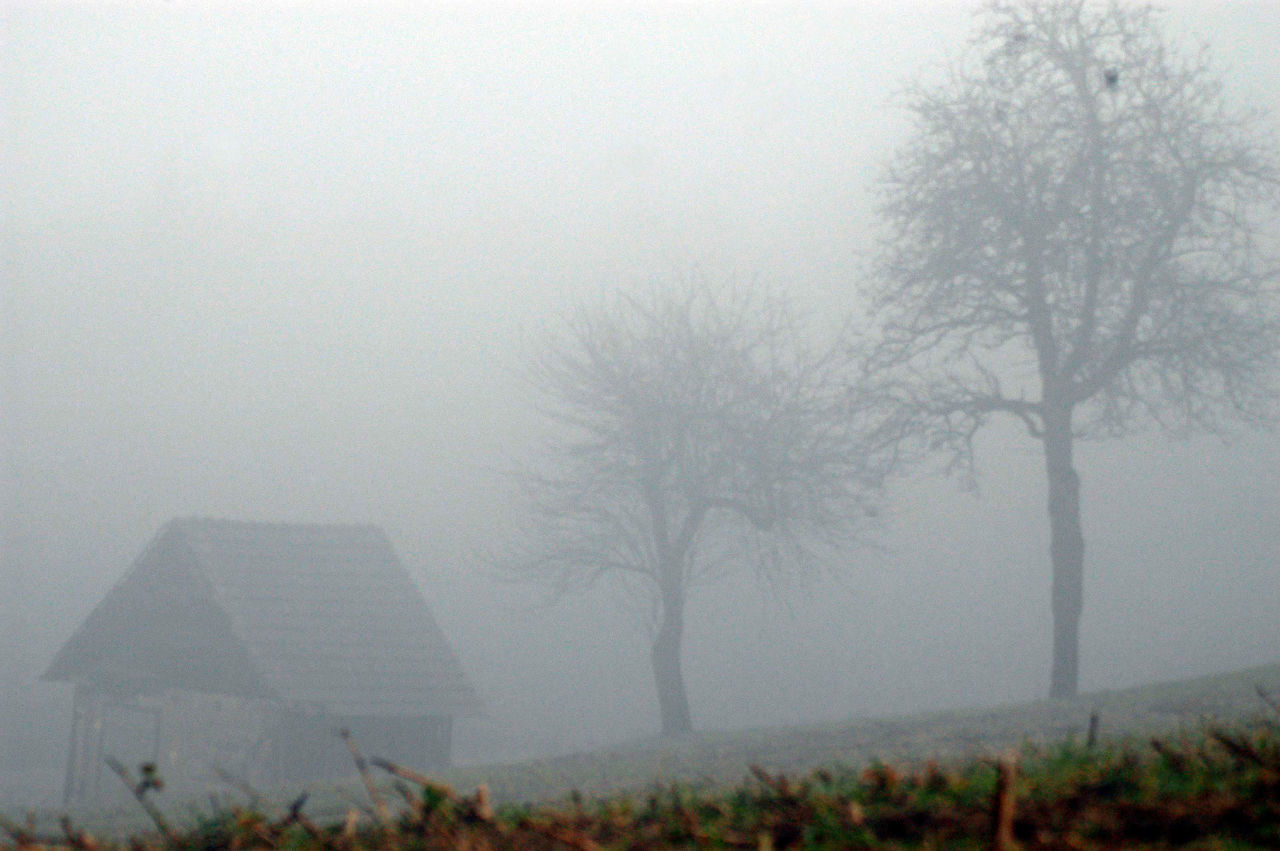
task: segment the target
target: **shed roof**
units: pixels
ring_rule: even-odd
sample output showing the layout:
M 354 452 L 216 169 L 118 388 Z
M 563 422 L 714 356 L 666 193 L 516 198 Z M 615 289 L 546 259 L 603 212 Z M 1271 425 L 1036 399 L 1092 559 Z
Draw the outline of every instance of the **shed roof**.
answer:
M 134 690 L 168 686 L 273 699 L 338 714 L 369 715 L 474 715 L 480 702 L 422 596 L 379 528 L 366 525 L 280 524 L 189 518 L 166 523 L 129 571 L 92 612 L 53 659 L 44 679 L 95 682 L 106 687 Z

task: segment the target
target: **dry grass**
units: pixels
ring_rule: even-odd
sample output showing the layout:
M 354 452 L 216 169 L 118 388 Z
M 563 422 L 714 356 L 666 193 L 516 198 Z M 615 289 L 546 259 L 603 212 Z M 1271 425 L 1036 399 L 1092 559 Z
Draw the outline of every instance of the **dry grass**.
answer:
M 372 758 L 357 781 L 315 788 L 310 796 L 226 796 L 217 805 L 168 802 L 167 836 L 136 809 L 128 822 L 78 816 L 74 823 L 53 814 L 6 818 L 4 828 L 15 846 L 42 840 L 68 847 L 90 847 L 108 835 L 150 847 L 456 847 L 662 847 L 666 845 L 780 847 L 797 844 L 881 847 L 1116 847 L 1167 847 L 1194 840 L 1196 847 L 1280 847 L 1279 812 L 1280 751 L 1274 722 L 1280 718 L 1280 665 L 1215 677 L 997 709 L 741 732 L 698 734 L 677 742 L 642 742 L 597 753 L 510 765 L 454 769 L 429 778 Z M 1103 743 L 1094 749 L 1085 742 L 1092 713 L 1099 717 Z M 997 754 L 1021 753 L 1002 785 Z M 1250 727 L 1238 726 L 1241 718 L 1263 711 L 1269 718 Z M 154 787 L 139 792 L 155 803 Z
M 877 761 L 863 770 L 818 770 L 795 779 L 751 766 L 751 779 L 733 788 L 701 791 L 678 784 L 655 788 L 645 795 L 616 795 L 589 802 L 577 795 L 562 804 L 496 808 L 484 784 L 466 796 L 435 779 L 384 761 L 377 763 L 393 778 L 398 802 L 394 812 L 381 803 L 365 767 L 372 807 L 350 809 L 341 819 L 320 820 L 304 813 L 305 795 L 280 812 L 235 805 L 213 811 L 179 834 L 157 818 L 156 829 L 115 845 L 102 842 L 65 819 L 56 835 L 41 835 L 30 825 L 0 821 L 16 848 L 139 849 L 289 848 L 344 849 L 488 849 L 827 848 L 1073 848 L 1272 848 L 1280 846 L 1280 720 L 1273 715 L 1246 725 L 1208 727 L 1203 733 L 1094 747 L 1076 741 L 1009 754 L 998 760 L 972 760 L 901 768 Z

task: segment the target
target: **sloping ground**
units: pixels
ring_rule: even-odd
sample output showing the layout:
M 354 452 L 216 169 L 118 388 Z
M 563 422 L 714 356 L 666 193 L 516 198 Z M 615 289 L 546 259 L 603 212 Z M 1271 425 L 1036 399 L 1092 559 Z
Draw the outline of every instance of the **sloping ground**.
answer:
M 738 784 L 750 775 L 750 766 L 794 776 L 816 768 L 861 767 L 876 759 L 902 766 L 998 753 L 1028 742 L 1046 743 L 1085 737 L 1091 713 L 1097 712 L 1103 739 L 1202 729 L 1205 720 L 1232 721 L 1266 713 L 1274 716 L 1257 691 L 1280 698 L 1279 664 L 1220 675 L 1087 695 L 1068 701 L 1045 701 L 986 709 L 732 732 L 702 732 L 674 742 L 649 739 L 590 753 L 513 764 L 458 768 L 443 772 L 435 778 L 465 794 L 486 783 L 496 804 L 565 800 L 575 789 L 591 799 L 618 792 L 644 792 L 678 783 L 706 790 Z M 311 789 L 305 811 L 318 822 L 339 821 L 354 806 L 366 809 L 370 801 L 359 779 Z M 123 837 L 151 826 L 146 814 L 132 805 L 125 811 L 77 814 L 76 822 L 102 836 Z M 162 793 L 152 799 L 180 823 L 209 810 L 209 801 L 176 800 Z M 263 803 L 269 811 L 284 811 L 299 789 L 266 790 Z M 35 824 L 56 833 L 59 813 L 41 813 Z M 245 795 L 228 788 L 224 801 L 246 803 Z M 0 815 L 15 817 L 18 813 L 0 811 Z M 375 771 L 380 782 L 388 777 Z
M 824 766 L 859 766 L 876 759 L 899 764 L 995 753 L 1028 741 L 1047 742 L 1086 735 L 1091 713 L 1098 712 L 1100 735 L 1107 738 L 1164 733 L 1200 727 L 1205 719 L 1229 720 L 1245 718 L 1268 710 L 1257 689 L 1280 697 L 1280 664 L 1220 675 L 1086 695 L 1070 700 L 1046 701 L 979 710 L 938 713 L 887 719 L 873 719 L 795 727 L 698 733 L 677 742 L 650 740 L 591 753 L 521 763 L 449 770 L 440 778 L 464 791 L 484 781 L 499 802 L 538 801 L 564 797 L 576 789 L 592 797 L 618 791 L 643 790 L 676 782 L 712 787 L 741 782 L 752 764 L 772 772 L 792 774 Z
M 1270 849 L 1280 848 L 1280 725 L 1272 715 L 1250 722 L 1216 721 L 1202 731 L 1087 745 L 1075 740 L 1028 746 L 1018 754 L 906 768 L 879 762 L 864 768 L 822 769 L 791 778 L 754 769 L 753 778 L 735 787 L 703 791 L 683 785 L 604 798 L 496 808 L 484 785 L 468 796 L 405 768 L 386 766 L 403 781 L 394 813 L 371 787 L 366 817 L 353 808 L 345 817 L 317 820 L 295 806 L 273 812 L 243 805 L 221 805 L 177 829 L 156 814 L 154 828 L 106 843 L 65 822 L 59 835 L 0 818 L 0 828 L 20 848 L 182 851 L 189 849 L 283 848 L 347 851 L 399 848 L 447 851 L 463 848 L 561 849 L 651 851 L 670 848 L 871 848 L 906 849 L 967 848 L 1096 851 L 1166 851 L 1171 848 Z

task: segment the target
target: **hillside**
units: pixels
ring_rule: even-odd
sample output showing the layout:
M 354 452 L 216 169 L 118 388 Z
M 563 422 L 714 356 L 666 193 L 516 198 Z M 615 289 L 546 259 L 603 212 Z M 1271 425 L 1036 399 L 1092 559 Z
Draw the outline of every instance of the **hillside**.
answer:
M 858 770 L 876 760 L 900 766 L 919 765 L 930 760 L 959 764 L 964 757 L 992 755 L 1026 743 L 1053 743 L 1085 737 L 1091 714 L 1098 713 L 1100 737 L 1105 740 L 1203 730 L 1205 720 L 1234 721 L 1272 712 L 1258 692 L 1280 696 L 1279 664 L 1207 677 L 1090 694 L 1068 701 L 1044 701 L 976 710 L 728 732 L 699 732 L 678 741 L 643 740 L 588 753 L 510 764 L 453 768 L 432 777 L 466 795 L 485 783 L 495 805 L 544 804 L 567 800 L 575 790 L 590 800 L 618 793 L 643 793 L 677 784 L 706 793 L 738 786 L 752 776 L 752 765 L 773 775 L 798 776 L 819 768 Z M 358 777 L 310 788 L 305 811 L 318 823 L 340 822 L 352 807 L 367 809 L 369 799 Z M 76 822 L 100 836 L 124 837 L 152 826 L 142 810 L 132 805 L 122 811 L 76 814 Z M 193 801 L 160 794 L 151 799 L 180 824 L 209 809 L 209 798 Z M 283 811 L 299 789 L 261 790 L 260 804 L 268 811 Z M 35 826 L 56 834 L 60 812 L 36 813 Z M 247 792 L 227 786 L 218 797 L 227 806 L 247 803 Z M 11 823 L 20 813 L 0 811 Z
M 463 790 L 486 782 L 496 800 L 509 802 L 549 800 L 565 796 L 575 789 L 589 795 L 643 789 L 674 782 L 711 786 L 739 783 L 753 764 L 769 771 L 793 774 L 825 766 L 858 766 L 877 759 L 901 764 L 994 753 L 1027 741 L 1049 742 L 1086 734 L 1091 713 L 1098 712 L 1100 736 L 1109 739 L 1198 728 L 1205 719 L 1229 720 L 1246 718 L 1267 709 L 1257 689 L 1280 696 L 1280 664 L 1193 679 L 1083 695 L 1073 700 L 1045 701 L 983 709 L 729 732 L 700 732 L 680 741 L 645 740 L 595 752 L 507 765 L 460 768 L 444 772 L 441 779 Z

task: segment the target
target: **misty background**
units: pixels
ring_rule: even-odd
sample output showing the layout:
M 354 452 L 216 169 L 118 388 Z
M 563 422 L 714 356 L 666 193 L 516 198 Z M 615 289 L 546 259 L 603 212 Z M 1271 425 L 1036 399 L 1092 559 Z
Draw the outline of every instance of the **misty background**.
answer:
M 170 517 L 197 515 L 249 520 L 377 523 L 389 533 L 490 711 L 457 727 L 457 761 L 485 762 L 586 749 L 657 732 L 657 711 L 642 628 L 605 588 L 557 606 L 532 606 L 529 590 L 494 583 L 482 556 L 515 508 L 500 470 L 526 451 L 536 412 L 514 379 L 526 341 L 556 330 L 566 311 L 611 289 L 697 271 L 776 286 L 819 315 L 858 313 L 853 288 L 875 236 L 874 179 L 906 129 L 894 92 L 956 53 L 970 29 L 974 4 L 605 6 L 277 6 L 142 2 L 121 6 L 9 3 L 0 10 L 3 99 L 3 503 L 0 598 L 0 789 L 59 790 L 70 714 L 70 686 L 37 681 L 53 654 Z M 747 582 L 698 589 L 690 604 L 684 660 L 696 728 L 786 724 L 1040 698 L 1048 681 L 1049 583 L 1042 461 L 1036 445 L 1011 424 L 980 436 L 977 492 L 928 474 L 894 483 L 879 544 L 825 578 L 781 592 Z M 1079 447 L 1087 550 L 1081 686 L 1088 691 L 1280 661 L 1280 437 L 1242 432 L 1231 440 L 1170 441 L 1158 433 Z M 1175 43 L 1208 43 L 1234 100 L 1269 110 L 1280 128 L 1280 5 L 1183 1 L 1167 17 Z

